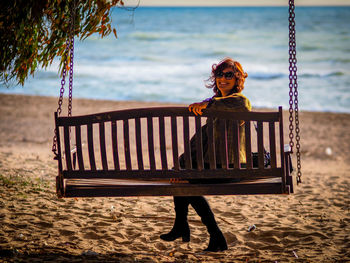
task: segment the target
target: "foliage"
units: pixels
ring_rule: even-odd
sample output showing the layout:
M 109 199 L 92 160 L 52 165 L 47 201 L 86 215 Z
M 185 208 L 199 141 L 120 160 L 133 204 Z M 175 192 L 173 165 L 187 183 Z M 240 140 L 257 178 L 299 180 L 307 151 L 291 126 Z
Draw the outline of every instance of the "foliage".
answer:
M 23 85 L 29 74 L 33 75 L 38 67 L 47 68 L 53 61 L 56 56 L 60 56 L 61 60 L 60 69 L 62 70 L 63 63 L 66 57 L 65 51 L 66 45 L 66 41 L 69 36 L 70 30 L 70 21 L 74 16 L 74 35 L 82 40 L 97 32 L 102 38 L 109 35 L 112 31 L 117 38 L 116 28 L 112 28 L 111 21 L 112 6 L 124 6 L 123 0 L 13 0 L 11 1 L 0 1 L 0 73 L 1 81 L 7 85 L 11 82 Z

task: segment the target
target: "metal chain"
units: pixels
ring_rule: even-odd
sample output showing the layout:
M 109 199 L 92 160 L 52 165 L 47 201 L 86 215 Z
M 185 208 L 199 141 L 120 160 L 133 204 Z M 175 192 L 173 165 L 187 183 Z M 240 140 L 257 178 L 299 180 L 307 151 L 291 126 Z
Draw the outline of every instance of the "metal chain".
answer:
M 290 96 L 289 103 L 290 106 L 289 111 L 290 114 L 289 119 L 290 122 L 289 127 L 290 132 L 289 135 L 291 151 L 293 152 L 294 140 L 293 142 L 294 136 L 293 132 L 294 130 L 293 121 L 295 121 L 295 133 L 296 145 L 297 167 L 297 184 L 301 183 L 301 166 L 300 143 L 300 135 L 299 120 L 298 97 L 297 69 L 296 49 L 295 26 L 295 9 L 294 0 L 290 0 L 289 3 L 289 98 Z M 294 109 L 292 108 L 294 103 Z M 294 117 L 292 116 L 294 111 Z
M 63 66 L 61 83 L 60 94 L 58 103 L 58 107 L 57 109 L 58 115 L 60 115 L 62 111 L 63 98 L 65 89 L 64 87 L 66 82 L 65 80 L 67 72 L 67 59 L 65 59 Z M 68 39 L 66 40 L 65 57 L 67 58 L 69 54 L 70 44 L 70 39 Z
M 293 95 L 294 95 L 293 91 L 294 85 L 293 80 L 294 72 L 293 70 L 294 48 L 293 44 L 295 40 L 295 24 L 294 17 L 295 19 L 294 8 L 294 1 L 292 0 L 290 1 L 289 2 L 289 107 L 289 137 L 290 141 L 289 143 L 291 148 L 291 152 L 293 152 L 294 142 L 293 143 L 294 133 L 293 135 L 294 128 L 293 123 L 294 119 L 293 114 L 294 110 L 293 109 Z
M 63 66 L 61 84 L 60 93 L 58 102 L 58 106 L 57 110 L 58 116 L 61 114 L 62 110 L 63 99 L 65 88 L 64 89 L 67 69 L 67 59 L 65 59 Z M 55 127 L 54 133 L 52 149 L 52 151 L 57 157 L 57 142 L 56 129 Z M 68 37 L 66 41 L 65 56 L 68 57 L 68 55 L 70 44 L 70 40 Z
M 72 19 L 71 30 L 71 34 L 70 38 L 71 40 L 70 59 L 69 81 L 69 93 L 68 112 L 68 116 L 72 116 L 72 100 L 73 82 L 73 74 L 74 56 L 74 34 L 75 16 L 76 7 L 76 3 L 74 0 L 74 7 Z
M 72 100 L 73 78 L 73 69 L 74 47 L 74 31 L 75 19 L 74 21 L 76 10 L 76 1 L 74 1 L 71 14 L 70 21 L 70 31 L 69 36 L 66 41 L 65 53 L 65 58 L 63 66 L 60 93 L 57 111 L 59 117 L 62 111 L 63 98 L 65 89 L 64 87 L 66 82 L 65 78 L 67 73 L 67 64 L 68 56 L 70 61 L 69 70 L 69 93 L 68 112 L 68 116 L 72 116 Z M 55 158 L 57 158 L 57 144 L 56 127 L 54 131 L 52 151 L 55 154 Z

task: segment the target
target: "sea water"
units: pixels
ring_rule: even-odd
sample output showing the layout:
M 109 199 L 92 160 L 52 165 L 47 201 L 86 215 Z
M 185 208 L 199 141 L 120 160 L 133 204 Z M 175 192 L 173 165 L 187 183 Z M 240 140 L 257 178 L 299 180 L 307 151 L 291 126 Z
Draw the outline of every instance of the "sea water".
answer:
M 250 99 L 253 106 L 274 108 L 281 105 L 285 108 L 289 107 L 288 7 L 158 7 L 140 7 L 132 11 L 119 8 L 114 9 L 112 19 L 118 33 L 118 39 L 111 35 L 101 40 L 98 35 L 94 35 L 84 41 L 75 41 L 74 86 L 73 97 L 82 98 L 188 103 L 200 101 L 212 95 L 212 91 L 205 87 L 213 64 L 228 56 L 240 61 L 248 75 L 243 93 Z M 296 29 L 298 69 L 299 107 L 302 110 L 340 112 L 350 112 L 350 7 L 296 7 Z M 60 78 L 58 72 L 58 61 L 54 61 L 53 65 L 46 70 L 39 70 L 34 77 L 29 77 L 23 88 L 19 86 L 12 88 L 0 87 L 0 93 L 9 93 L 54 96 L 58 96 L 60 87 Z

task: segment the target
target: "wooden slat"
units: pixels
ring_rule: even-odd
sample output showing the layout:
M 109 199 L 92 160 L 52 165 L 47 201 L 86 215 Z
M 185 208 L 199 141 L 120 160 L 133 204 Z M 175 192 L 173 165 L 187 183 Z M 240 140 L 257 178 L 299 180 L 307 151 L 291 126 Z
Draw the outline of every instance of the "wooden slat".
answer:
M 240 147 L 239 132 L 239 122 L 237 121 L 232 121 L 233 129 L 233 135 L 232 133 L 233 139 L 233 147 L 234 163 L 234 167 L 235 169 L 239 169 L 241 168 L 240 163 L 239 155 L 240 151 Z
M 246 153 L 246 165 L 247 169 L 251 169 L 253 168 L 252 161 L 252 156 L 251 139 L 251 123 L 250 121 L 246 121 L 245 124 L 245 135 Z
M 274 168 L 276 167 L 276 144 L 275 127 L 275 123 L 273 122 L 269 122 L 269 143 L 270 151 L 271 163 L 271 167 Z
M 189 124 L 189 118 L 188 116 L 184 116 L 183 119 L 183 128 L 184 146 L 184 150 L 185 164 L 185 168 L 188 169 L 192 169 L 192 162 L 190 145 L 190 141 Z
M 96 166 L 95 159 L 94 151 L 93 134 L 93 127 L 92 123 L 91 123 L 87 125 L 87 131 L 88 147 L 89 155 L 90 169 L 92 170 L 96 170 Z
M 144 170 L 143 160 L 142 149 L 142 140 L 141 133 L 142 135 L 141 128 L 141 122 L 140 118 L 136 118 L 135 121 L 135 126 L 136 144 L 137 153 L 138 169 L 140 170 Z
M 54 113 L 55 123 L 55 132 L 57 143 L 57 153 L 58 165 L 59 175 L 60 175 L 63 169 L 62 164 L 62 157 L 60 136 L 60 132 L 58 124 L 58 113 L 56 112 Z M 62 190 L 64 189 L 59 189 Z
M 160 145 L 161 163 L 163 171 L 168 169 L 166 152 L 166 148 L 165 133 L 165 124 L 164 117 L 159 117 L 159 135 Z
M 172 143 L 172 149 L 174 168 L 175 170 L 179 170 L 179 163 L 178 148 L 178 144 L 177 127 L 177 120 L 176 116 L 171 116 L 171 125 Z
M 293 179 L 291 175 L 290 174 L 290 169 L 292 164 L 291 163 L 290 153 L 289 152 L 285 152 L 285 161 L 286 165 L 285 167 L 286 181 L 286 186 L 289 186 L 290 193 L 294 193 L 293 184 Z
M 227 169 L 228 167 L 228 154 L 227 135 L 226 120 L 224 119 L 220 119 L 219 121 L 220 139 L 220 156 L 222 168 Z
M 105 135 L 105 127 L 104 123 L 100 123 L 99 125 L 99 129 L 100 147 L 101 158 L 102 166 L 103 170 L 108 170 L 107 156 L 106 153 Z
M 71 154 L 70 141 L 70 131 L 68 126 L 65 126 L 64 129 L 64 136 L 65 152 L 66 166 L 68 170 L 72 170 Z
M 118 149 L 117 129 L 117 123 L 116 121 L 112 121 L 111 124 L 112 141 L 113 155 L 114 169 L 116 170 L 120 170 L 119 158 Z
M 79 170 L 84 170 L 84 164 L 82 150 L 81 133 L 81 127 L 79 126 L 75 126 L 76 142 L 77 152 L 77 156 L 79 168 Z
M 281 173 L 282 179 L 282 191 L 285 191 L 286 185 L 286 173 L 287 175 L 286 168 L 284 150 L 284 146 L 283 127 L 283 116 L 282 107 L 279 107 L 279 125 L 280 143 L 280 151 L 281 161 L 282 175 Z
M 258 151 L 258 165 L 259 169 L 264 169 L 264 151 L 263 134 L 263 123 L 260 121 L 258 121 L 257 126 L 257 133 Z
M 196 136 L 196 150 L 197 168 L 198 170 L 202 170 L 204 169 L 203 152 L 203 144 L 202 133 L 201 122 L 201 118 L 200 116 L 196 116 L 195 118 Z
M 82 171 L 77 170 L 67 171 L 62 171 L 66 179 L 136 179 L 134 178 L 143 179 L 167 179 L 171 178 L 186 179 L 217 179 L 222 178 L 229 179 L 227 178 L 244 179 L 269 178 L 275 177 L 280 179 L 282 170 L 281 168 L 274 168 L 272 169 L 262 169 L 264 170 L 256 169 L 249 170 L 247 169 L 215 169 L 213 170 L 209 169 L 205 169 L 201 171 L 189 169 L 183 169 L 179 171 L 173 170 L 153 170 L 147 170 L 141 171 L 135 170 L 127 171 L 123 170 L 117 171 L 112 170 L 106 171 L 101 170 L 95 171 L 88 170 Z
M 209 117 L 211 118 L 207 118 L 207 125 L 208 143 L 208 153 L 210 169 L 216 169 L 216 161 L 215 150 L 215 146 L 214 129 L 213 118 Z
M 126 168 L 128 170 L 132 170 L 131 160 L 130 147 L 129 129 L 129 121 L 127 120 L 123 120 L 124 145 L 124 152 L 125 156 Z
M 108 112 L 106 112 L 95 114 L 79 116 L 63 117 L 58 117 L 57 120 L 58 126 L 67 126 L 85 125 L 91 123 L 97 123 L 117 120 L 121 120 L 137 118 L 155 117 L 166 116 L 193 116 L 193 113 L 188 111 L 188 107 L 156 107 L 152 108 L 148 108 L 132 109 Z M 254 121 L 278 121 L 279 116 L 277 112 L 233 112 L 227 115 L 227 111 L 213 110 L 207 109 L 202 116 L 205 117 L 222 118 L 235 120 Z
M 149 155 L 150 169 L 152 170 L 156 170 L 155 158 L 154 151 L 154 147 L 153 130 L 153 121 L 152 117 L 147 117 L 147 123 L 148 141 L 148 149 Z
M 139 185 L 123 185 L 111 187 L 77 186 L 68 186 L 66 190 L 65 197 L 83 197 L 126 196 L 191 196 L 214 195 L 233 195 L 276 194 L 284 194 L 286 193 L 281 191 L 281 183 L 261 183 L 239 184 L 183 184 Z

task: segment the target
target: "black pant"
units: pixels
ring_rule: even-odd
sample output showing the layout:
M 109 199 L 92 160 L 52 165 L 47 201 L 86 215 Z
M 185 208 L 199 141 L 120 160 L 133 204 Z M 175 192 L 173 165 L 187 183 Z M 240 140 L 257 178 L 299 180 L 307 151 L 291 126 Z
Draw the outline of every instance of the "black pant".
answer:
M 206 199 L 202 196 L 174 196 L 174 204 L 176 216 L 175 225 L 177 224 L 182 225 L 183 223 L 187 223 L 188 206 L 191 205 L 195 210 L 200 217 L 203 224 L 207 227 L 209 234 L 214 234 L 220 231 L 218 227 L 213 213 Z M 204 184 L 217 183 L 226 183 L 234 181 L 233 179 L 226 179 L 222 178 L 220 179 L 190 179 L 189 182 L 192 183 L 200 183 Z M 180 162 L 180 167 L 184 169 L 185 165 L 184 156 L 182 155 L 179 160 Z M 197 167 L 197 163 L 193 157 L 192 159 L 192 166 L 195 170 Z M 204 163 L 204 169 L 209 169 L 210 166 L 209 163 Z M 222 166 L 219 163 L 218 168 Z
M 195 210 L 200 217 L 204 225 L 206 225 L 209 233 L 211 234 L 215 233 L 218 229 L 215 219 L 214 215 L 206 199 L 202 196 L 174 196 L 174 202 L 176 217 L 175 223 L 181 225 L 187 221 L 188 208 L 190 204 Z

